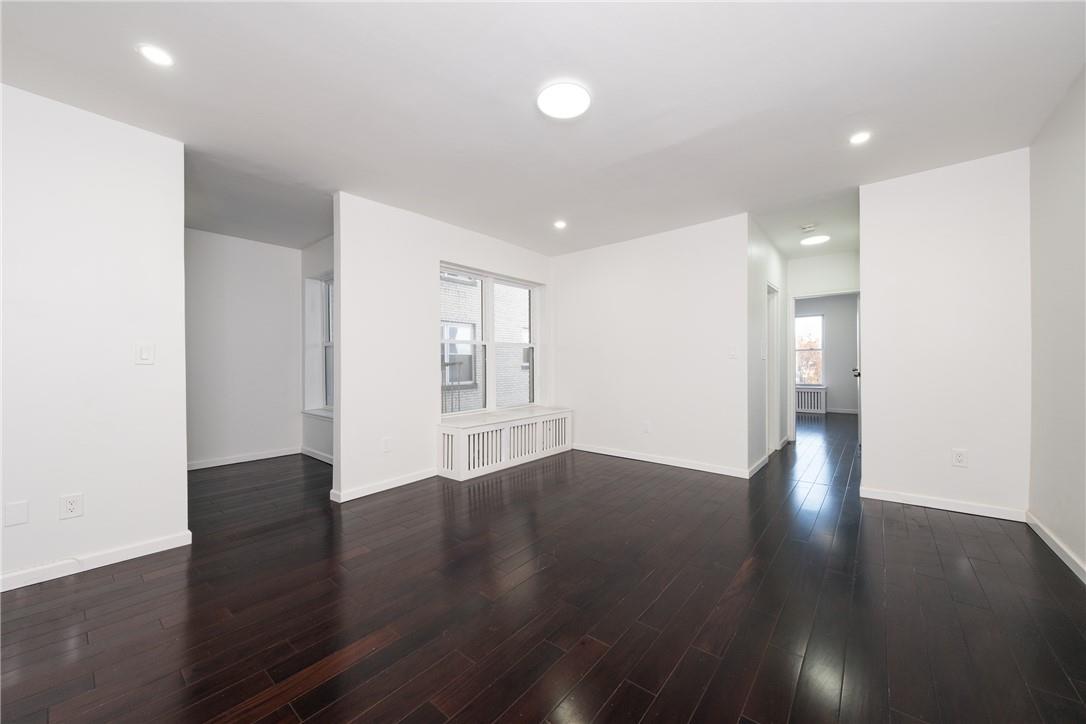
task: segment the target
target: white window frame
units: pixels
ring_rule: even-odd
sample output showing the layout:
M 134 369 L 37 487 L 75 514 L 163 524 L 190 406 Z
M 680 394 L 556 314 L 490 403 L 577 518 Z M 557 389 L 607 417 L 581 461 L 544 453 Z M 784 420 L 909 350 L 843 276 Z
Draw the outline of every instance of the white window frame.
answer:
M 442 330 L 442 343 L 456 342 L 474 346 L 480 344 L 476 334 L 476 324 L 471 322 L 463 322 L 452 320 L 442 320 L 441 324 Z M 472 364 L 472 376 L 470 380 L 463 380 L 456 382 L 449 380 L 449 356 L 447 346 L 442 353 L 442 361 L 445 366 L 442 371 L 442 388 L 446 390 L 478 387 L 478 382 L 475 376 L 475 366 Z M 448 328 L 453 326 L 466 327 L 470 326 L 472 334 L 468 339 L 450 338 L 445 333 Z
M 333 276 L 322 280 L 322 324 L 323 346 L 322 369 L 324 410 L 334 411 L 334 332 L 333 328 L 334 298 L 335 289 Z M 329 373 L 327 360 L 330 353 L 333 360 L 332 379 L 329 379 Z
M 542 318 L 543 285 L 444 262 L 440 264 L 440 271 L 469 276 L 482 282 L 482 329 L 474 343 L 483 345 L 485 372 L 485 407 L 473 410 L 443 413 L 442 417 L 448 417 L 533 407 L 541 398 L 539 341 Z M 534 366 L 531 378 L 530 402 L 520 405 L 498 407 L 497 399 L 496 354 L 499 346 L 514 346 L 532 350 Z M 527 289 L 529 293 L 529 343 L 496 342 L 495 338 L 494 291 L 494 283 Z M 456 389 L 444 385 L 444 370 L 439 370 L 439 378 L 443 389 Z M 440 327 L 440 337 L 444 337 L 443 323 Z
M 797 325 L 793 323 L 793 337 L 792 341 L 795 363 L 793 366 L 793 375 L 796 387 L 802 388 L 807 387 L 824 387 L 826 378 L 826 339 L 825 314 L 802 314 L 794 316 L 794 320 L 798 322 L 799 319 L 818 317 L 821 321 L 820 324 L 821 334 L 820 347 L 815 350 L 811 349 L 801 350 L 796 346 L 795 331 Z M 821 352 L 822 364 L 821 368 L 822 378 L 818 383 L 801 383 L 798 379 L 798 365 L 799 353 L 805 351 L 817 351 Z

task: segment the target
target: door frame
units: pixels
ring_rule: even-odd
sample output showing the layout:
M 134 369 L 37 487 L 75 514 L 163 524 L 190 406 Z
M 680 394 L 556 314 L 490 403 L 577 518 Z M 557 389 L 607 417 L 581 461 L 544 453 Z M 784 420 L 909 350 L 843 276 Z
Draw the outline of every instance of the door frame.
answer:
M 765 376 L 765 454 L 769 455 L 778 450 L 787 442 L 787 433 L 782 437 L 781 416 L 781 394 L 783 377 L 787 371 L 782 364 L 781 346 L 783 342 L 783 326 L 781 318 L 781 289 L 772 283 L 767 283 L 766 292 L 766 321 L 765 338 L 766 342 L 765 355 L 763 359 Z
M 861 332 L 860 317 L 861 292 L 858 288 L 799 295 L 789 297 L 786 336 L 787 366 L 786 378 L 788 382 L 787 386 L 788 440 L 794 442 L 796 438 L 795 419 L 796 415 L 795 392 L 795 351 L 794 346 L 795 302 L 799 300 L 838 296 L 855 295 L 857 300 L 857 363 L 859 365 Z M 857 417 L 858 424 L 862 418 L 862 412 L 858 408 Z

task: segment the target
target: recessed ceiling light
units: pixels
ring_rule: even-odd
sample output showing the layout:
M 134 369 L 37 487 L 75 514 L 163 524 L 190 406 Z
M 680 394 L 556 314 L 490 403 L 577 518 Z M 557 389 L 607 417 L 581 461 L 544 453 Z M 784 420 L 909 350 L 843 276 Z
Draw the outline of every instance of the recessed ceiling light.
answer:
M 155 65 L 166 67 L 172 66 L 174 63 L 172 56 L 165 50 L 157 46 L 145 43 L 142 43 L 137 46 L 137 51 L 148 61 Z
M 539 94 L 537 100 L 537 105 L 541 112 L 550 117 L 563 120 L 575 118 L 583 114 L 590 106 L 591 98 L 587 90 L 578 84 L 569 82 L 559 82 L 551 85 L 543 89 Z
M 558 230 L 564 230 L 567 226 L 567 221 L 559 219 L 553 222 L 554 228 Z
M 832 238 L 828 235 L 816 235 L 805 238 L 800 241 L 801 245 L 807 246 L 818 245 L 827 242 Z
M 863 130 L 865 131 L 858 131 L 850 136 L 849 141 L 851 145 L 862 145 L 869 141 L 872 135 L 870 131 Z

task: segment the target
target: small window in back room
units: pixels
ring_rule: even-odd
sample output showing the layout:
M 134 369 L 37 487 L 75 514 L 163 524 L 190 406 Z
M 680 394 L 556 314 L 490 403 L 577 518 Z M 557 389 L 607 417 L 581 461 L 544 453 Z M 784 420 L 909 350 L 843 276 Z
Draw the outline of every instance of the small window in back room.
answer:
M 801 385 L 823 385 L 823 316 L 817 314 L 811 316 L 796 316 L 795 324 L 796 384 Z
M 309 278 L 304 281 L 304 409 L 314 411 L 323 410 L 331 413 L 334 405 L 334 280 L 329 278 Z

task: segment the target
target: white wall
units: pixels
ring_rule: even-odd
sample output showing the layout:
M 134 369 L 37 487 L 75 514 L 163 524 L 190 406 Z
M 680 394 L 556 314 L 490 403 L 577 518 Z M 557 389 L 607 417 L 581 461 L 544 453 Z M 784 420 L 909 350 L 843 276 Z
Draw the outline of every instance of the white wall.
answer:
M 3 90 L 3 274 L 3 495 L 6 508 L 26 501 L 30 522 L 3 529 L 3 584 L 6 589 L 189 543 L 186 498 L 185 363 L 183 221 L 183 146 L 178 142 L 6 86 Z M 84 494 L 84 516 L 59 521 L 60 495 Z M 137 345 L 155 345 L 154 365 L 135 365 Z
M 864 474 L 861 495 L 1020 520 L 1024 519 L 1028 499 L 1030 431 L 1029 150 L 1016 151 L 860 187 L 862 304 L 863 416 Z M 951 467 L 951 448 L 968 449 L 969 468 Z
M 1086 581 L 1086 404 L 1086 295 L 1086 237 L 1083 206 L 1086 195 L 1084 180 L 1084 82 L 1081 73 L 1067 96 L 1033 142 L 1030 151 L 1031 223 L 1032 377 L 1032 442 L 1029 507 L 1031 524 L 1077 573 Z
M 748 340 L 747 348 L 748 390 L 748 467 L 751 474 L 766 462 L 768 449 L 778 449 L 781 438 L 787 435 L 786 414 L 783 410 L 778 412 L 775 419 L 777 430 L 771 432 L 771 439 L 767 441 L 767 383 L 769 342 L 767 328 L 768 316 L 767 297 L 768 285 L 772 284 L 778 291 L 778 310 L 782 309 L 787 298 L 785 262 L 764 232 L 753 219 L 749 219 L 747 272 Z M 781 318 L 777 343 L 778 354 L 776 368 L 771 372 L 777 376 L 779 393 L 777 403 L 782 406 L 786 401 L 787 384 L 784 376 L 783 331 L 785 327 L 783 315 L 778 311 Z
M 801 297 L 856 291 L 860 289 L 860 255 L 854 251 L 835 254 L 789 259 L 787 265 L 789 295 L 796 298 Z
M 857 367 L 857 295 L 853 294 L 838 295 L 800 299 L 795 301 L 795 316 L 823 315 L 823 370 L 826 389 L 828 412 L 856 413 L 858 409 L 858 391 L 852 369 Z M 791 342 L 794 349 L 794 337 Z
M 334 237 L 329 236 L 312 244 L 301 251 L 302 265 L 301 273 L 304 278 L 324 278 L 332 273 L 334 264 Z
M 302 452 L 330 463 L 334 460 L 332 413 L 321 411 L 302 415 Z M 305 369 L 303 382 L 306 400 L 318 400 L 324 394 L 323 375 L 323 341 L 319 334 L 305 335 L 304 360 Z M 330 236 L 302 249 L 302 279 L 325 279 L 334 276 L 334 238 Z M 315 315 L 314 322 L 319 326 L 319 303 L 305 302 L 304 307 Z M 315 327 L 307 322 L 306 328 L 311 332 Z M 306 404 L 306 408 L 316 405 Z
M 301 250 L 192 229 L 185 229 L 185 254 L 188 416 L 188 467 L 192 469 L 298 453 L 301 439 Z
M 550 258 L 504 242 L 410 212 L 340 192 L 335 197 L 336 356 L 333 500 L 347 500 L 435 474 L 437 427 L 440 417 L 439 319 L 440 315 L 439 269 L 443 261 L 546 285 L 550 283 Z M 551 330 L 547 312 L 548 288 L 539 295 L 545 322 L 539 328 L 537 401 L 546 404 L 551 386 Z
M 576 448 L 743 476 L 747 475 L 747 214 L 740 215 L 554 258 L 554 323 L 557 334 L 557 402 L 574 409 L 574 444 Z

